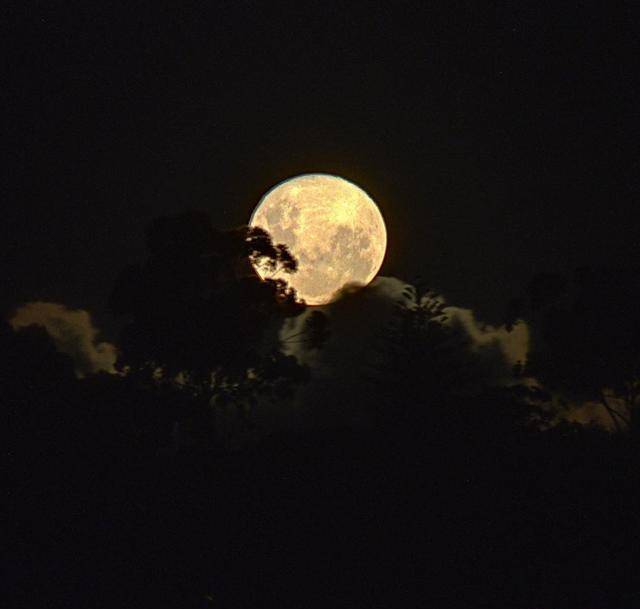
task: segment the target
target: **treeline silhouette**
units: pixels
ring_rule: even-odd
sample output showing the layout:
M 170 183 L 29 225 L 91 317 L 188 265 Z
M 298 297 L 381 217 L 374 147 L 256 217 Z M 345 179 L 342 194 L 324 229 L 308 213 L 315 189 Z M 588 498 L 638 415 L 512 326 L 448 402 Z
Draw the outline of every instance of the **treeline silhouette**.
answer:
M 124 269 L 113 291 L 110 308 L 125 320 L 120 343 L 119 373 L 76 378 L 72 358 L 58 352 L 44 329 L 34 326 L 14 331 L 7 322 L 0 326 L 0 368 L 8 534 L 5 549 L 7 607 L 407 607 L 630 608 L 640 606 L 634 553 L 640 529 L 636 494 L 640 480 L 636 403 L 638 339 L 637 274 L 582 271 L 572 280 L 545 275 L 534 279 L 528 293 L 510 304 L 509 320 L 526 319 L 532 330 L 532 357 L 514 376 L 538 378 L 548 391 L 527 383 L 488 386 L 481 362 L 472 366 L 460 354 L 466 347 L 447 327 L 442 306 L 430 291 L 410 288 L 387 331 L 358 398 L 371 410 L 371 425 L 256 435 L 246 414 L 268 401 L 295 408 L 295 389 L 313 373 L 279 349 L 278 330 L 283 321 L 306 310 L 283 280 L 260 281 L 249 262 L 255 260 L 295 273 L 295 259 L 260 230 L 214 231 L 207 216 L 196 212 L 156 221 L 147 233 L 149 255 L 145 263 Z M 622 400 L 614 431 L 561 421 L 562 405 L 578 399 Z M 230 451 L 218 443 L 216 410 L 234 407 L 255 441 Z M 331 330 L 331 321 L 315 310 L 301 331 L 311 347 L 321 349 Z

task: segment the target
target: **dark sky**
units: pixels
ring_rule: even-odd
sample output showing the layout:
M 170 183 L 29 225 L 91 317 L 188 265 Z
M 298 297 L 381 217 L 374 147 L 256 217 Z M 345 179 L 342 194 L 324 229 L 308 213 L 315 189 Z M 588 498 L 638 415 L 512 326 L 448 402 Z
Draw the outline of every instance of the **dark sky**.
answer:
M 5 287 L 2 306 L 39 298 L 87 308 L 105 320 L 104 303 L 120 267 L 144 256 L 143 229 L 154 216 L 196 207 L 207 209 L 220 229 L 244 223 L 263 192 L 287 176 L 312 171 L 335 173 L 359 183 L 379 203 L 389 228 L 389 249 L 382 272 L 411 280 L 418 274 L 431 278 L 453 304 L 472 307 L 490 320 L 536 271 L 563 270 L 584 264 L 625 265 L 637 259 L 640 231 L 631 218 L 638 203 L 638 105 L 640 26 L 637 10 L 620 3 L 507 3 L 504 9 L 489 8 L 492 3 L 448 2 L 444 11 L 424 9 L 423 3 L 305 3 L 304 8 L 285 12 L 275 3 L 234 2 L 180 3 L 152 14 L 133 2 L 114 7 L 64 4 L 64 11 L 39 2 L 8 11 L 3 98 L 7 105 L 7 158 L 4 164 L 1 275 Z

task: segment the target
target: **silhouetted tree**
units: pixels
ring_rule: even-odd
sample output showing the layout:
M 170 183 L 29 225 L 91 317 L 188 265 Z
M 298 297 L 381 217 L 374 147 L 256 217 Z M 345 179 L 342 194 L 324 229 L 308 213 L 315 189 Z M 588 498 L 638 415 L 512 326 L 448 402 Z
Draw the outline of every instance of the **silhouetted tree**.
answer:
M 251 264 L 257 262 L 274 271 L 295 272 L 298 265 L 285 246 L 273 244 L 268 234 L 260 228 L 244 227 L 224 232 L 213 230 L 208 214 L 201 212 L 188 212 L 175 216 L 161 218 L 153 222 L 147 231 L 148 259 L 143 264 L 130 266 L 121 273 L 111 296 L 111 310 L 130 319 L 122 332 L 120 366 L 133 374 L 154 376 L 158 379 L 178 379 L 183 386 L 205 397 L 213 395 L 236 404 L 253 404 L 260 393 L 275 396 L 285 395 L 292 383 L 304 379 L 305 372 L 292 357 L 285 357 L 279 349 L 278 332 L 283 319 L 303 312 L 305 306 L 283 279 L 260 279 Z
M 305 319 L 302 330 L 288 335 L 283 338 L 283 343 L 288 344 L 303 344 L 308 349 L 317 349 L 322 347 L 330 335 L 328 316 L 321 311 L 315 310 Z
M 395 317 L 381 336 L 377 361 L 372 367 L 371 379 L 377 391 L 373 401 L 379 404 L 385 422 L 404 420 L 412 424 L 430 419 L 429 426 L 434 428 L 440 424 L 451 425 L 461 429 L 472 422 L 477 431 L 495 434 L 500 428 L 504 431 L 539 423 L 546 418 L 539 404 L 546 399 L 539 391 L 518 384 L 515 375 L 513 384 L 509 386 L 496 385 L 492 369 L 498 361 L 505 368 L 504 355 L 498 345 L 488 346 L 482 353 L 475 351 L 470 335 L 457 323 L 448 320 L 443 299 L 423 284 L 416 288 L 409 286 L 404 290 L 404 300 L 397 305 Z
M 533 278 L 525 295 L 512 301 L 508 312 L 509 322 L 519 318 L 525 319 L 531 328 L 532 342 L 531 349 L 524 373 L 536 377 L 549 389 L 572 401 L 601 401 L 618 428 L 632 424 L 636 414 L 640 392 L 640 270 L 580 268 L 570 278 L 549 274 L 540 274 Z
M 3 413 L 3 443 L 10 453 L 29 453 L 36 455 L 59 442 L 60 421 L 65 418 L 70 391 L 75 383 L 74 364 L 70 357 L 58 352 L 52 340 L 43 327 L 34 325 L 15 331 L 3 320 L 0 324 L 0 397 Z

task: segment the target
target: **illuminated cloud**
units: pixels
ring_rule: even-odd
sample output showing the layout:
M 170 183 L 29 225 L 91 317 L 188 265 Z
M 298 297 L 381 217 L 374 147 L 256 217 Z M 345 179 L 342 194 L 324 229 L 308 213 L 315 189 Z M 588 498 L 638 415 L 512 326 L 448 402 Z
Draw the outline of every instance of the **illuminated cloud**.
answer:
M 9 321 L 12 327 L 16 330 L 32 325 L 43 326 L 54 342 L 59 352 L 69 355 L 74 361 L 76 374 L 81 377 L 103 371 L 110 373 L 115 373 L 116 351 L 115 346 L 107 342 L 97 342 L 99 331 L 94 327 L 89 313 L 81 309 L 71 309 L 61 304 L 45 302 L 31 302 L 20 307 Z
M 445 311 L 448 317 L 448 324 L 467 334 L 471 342 L 471 351 L 478 355 L 487 354 L 496 347 L 502 355 L 504 360 L 495 362 L 503 370 L 495 369 L 496 374 L 505 378 L 511 377 L 511 371 L 517 363 L 525 364 L 529 347 L 529 328 L 522 320 L 516 323 L 511 331 L 507 330 L 505 326 L 494 327 L 477 321 L 473 310 L 450 306 L 446 306 Z
M 312 370 L 312 379 L 307 385 L 300 387 L 298 394 L 298 409 L 300 420 L 306 423 L 317 420 L 330 424 L 339 421 L 350 424 L 367 418 L 366 397 L 371 388 L 366 379 L 376 367 L 375 357 L 384 349 L 384 334 L 393 323 L 399 305 L 411 305 L 411 292 L 416 293 L 412 285 L 393 277 L 378 277 L 367 287 L 346 286 L 335 301 L 325 306 L 308 310 L 300 317 L 288 320 L 281 332 L 285 352 L 294 355 Z M 472 394 L 483 386 L 501 386 L 514 384 L 513 368 L 518 362 L 525 363 L 529 342 L 529 331 L 525 322 L 518 322 L 510 333 L 504 326 L 494 327 L 480 323 L 471 310 L 447 305 L 445 311 L 456 349 L 455 362 L 468 370 L 469 386 L 459 388 L 462 393 Z M 320 349 L 309 349 L 302 335 L 305 320 L 315 310 L 322 310 L 329 318 L 329 339 Z
M 558 420 L 564 420 L 573 423 L 578 423 L 582 425 L 593 425 L 601 427 L 610 431 L 615 431 L 615 426 L 609 414 L 601 403 L 592 401 L 578 404 L 574 403 L 569 404 L 558 416 Z
M 327 349 L 343 352 L 355 349 L 364 352 L 371 340 L 378 336 L 383 327 L 391 321 L 398 304 L 411 304 L 406 291 L 414 289 L 411 285 L 392 277 L 379 277 L 366 288 L 346 287 L 334 302 L 321 308 L 331 319 L 330 327 L 333 337 L 324 349 L 316 352 L 305 349 L 304 344 L 300 347 L 286 343 L 286 337 L 299 333 L 310 310 L 300 317 L 289 320 L 282 333 L 287 351 L 294 354 L 308 365 L 323 359 Z M 495 362 L 494 371 L 497 377 L 504 379 L 511 377 L 514 364 L 525 363 L 529 346 L 529 329 L 525 322 L 519 321 L 510 332 L 505 326 L 493 327 L 477 320 L 472 310 L 453 306 L 445 306 L 444 311 L 447 317 L 446 325 L 466 340 L 460 342 L 472 357 L 494 358 Z M 348 358 L 354 357 L 352 352 Z M 444 303 L 443 298 L 437 299 Z

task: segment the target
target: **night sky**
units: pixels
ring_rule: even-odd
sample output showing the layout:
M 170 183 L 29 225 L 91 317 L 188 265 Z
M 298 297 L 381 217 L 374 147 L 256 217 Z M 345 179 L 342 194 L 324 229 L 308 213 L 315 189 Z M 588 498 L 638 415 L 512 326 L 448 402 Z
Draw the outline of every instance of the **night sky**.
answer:
M 477 2 L 302 2 L 294 11 L 277 2 L 225 1 L 139 4 L 128 2 L 16 2 L 2 11 L 3 169 L 0 180 L 0 446 L 6 582 L 3 607 L 251 608 L 636 609 L 640 606 L 637 552 L 640 520 L 640 230 L 634 213 L 640 199 L 640 2 Z M 362 187 L 376 201 L 387 224 L 388 248 L 379 276 L 366 290 L 347 285 L 329 305 L 305 308 L 279 279 L 296 263 L 262 231 L 242 229 L 263 194 L 288 177 L 311 172 L 337 174 Z M 247 261 L 270 260 L 275 280 L 261 282 Z
M 573 4 L 513 3 L 497 9 L 484 3 L 446 3 L 446 11 L 425 9 L 422 3 L 307 3 L 303 9 L 284 11 L 275 3 L 217 2 L 213 11 L 204 3 L 181 3 L 152 14 L 130 3 L 112 8 L 84 3 L 62 9 L 36 2 L 8 11 L 3 92 L 6 114 L 1 267 L 3 307 L 37 299 L 89 309 L 108 330 L 105 301 L 121 267 L 144 256 L 143 228 L 156 216 L 198 207 L 211 213 L 215 227 L 226 228 L 245 223 L 263 192 L 286 177 L 309 171 L 336 173 L 359 184 L 378 202 L 388 226 L 389 248 L 381 273 L 411 281 L 424 276 L 453 303 L 474 308 L 488 321 L 500 316 L 507 302 L 538 271 L 570 270 L 583 264 L 622 266 L 637 258 L 638 228 L 632 220 L 639 188 L 638 167 L 639 12 L 624 3 Z

